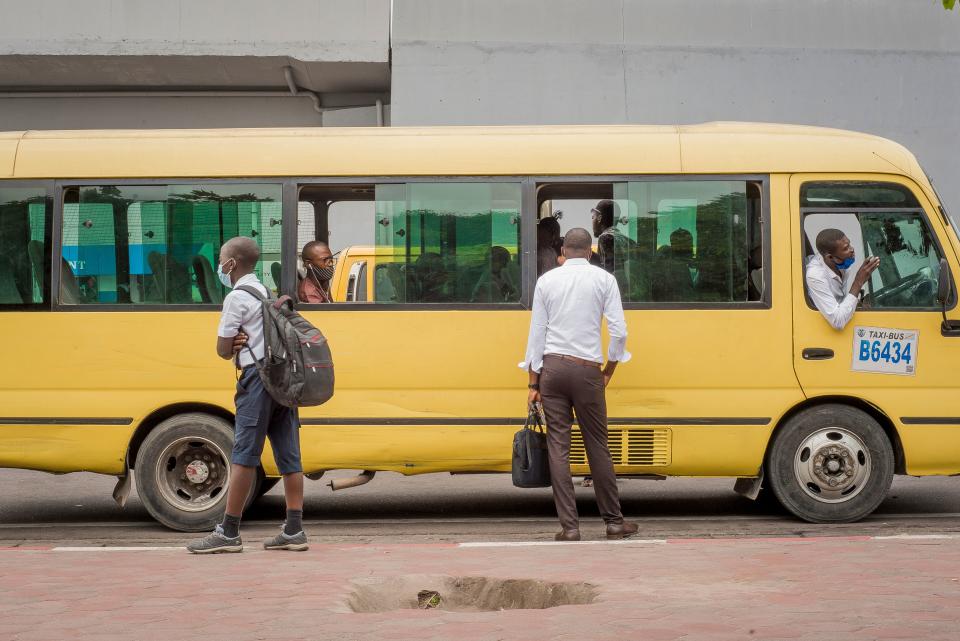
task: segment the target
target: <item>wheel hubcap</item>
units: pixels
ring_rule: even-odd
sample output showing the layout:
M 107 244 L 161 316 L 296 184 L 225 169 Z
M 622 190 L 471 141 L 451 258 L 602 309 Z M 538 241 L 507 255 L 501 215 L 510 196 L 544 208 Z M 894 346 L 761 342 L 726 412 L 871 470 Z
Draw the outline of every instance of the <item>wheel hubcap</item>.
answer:
M 209 478 L 210 474 L 209 467 L 204 462 L 199 459 L 195 459 L 186 466 L 185 473 L 189 482 L 195 484 L 199 484 L 203 483 Z
M 850 500 L 861 492 L 871 473 L 871 460 L 869 450 L 860 438 L 849 430 L 842 428 L 833 427 L 820 430 L 807 437 L 798 447 L 795 459 L 796 477 L 800 485 L 807 494 L 818 501 L 828 503 L 838 503 Z
M 176 509 L 191 512 L 197 512 L 209 509 L 224 499 L 229 480 L 229 466 L 226 454 L 215 442 L 203 437 L 187 437 L 176 440 L 165 448 L 157 461 L 156 472 L 157 484 L 164 499 Z

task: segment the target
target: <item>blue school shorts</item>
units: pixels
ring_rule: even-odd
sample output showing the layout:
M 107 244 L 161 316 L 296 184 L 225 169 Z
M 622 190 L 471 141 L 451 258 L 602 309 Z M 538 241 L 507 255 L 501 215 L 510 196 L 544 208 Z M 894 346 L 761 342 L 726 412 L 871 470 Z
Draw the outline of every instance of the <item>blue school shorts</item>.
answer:
M 259 466 L 264 446 L 265 438 L 269 438 L 279 472 L 283 475 L 302 471 L 299 435 L 300 422 L 297 409 L 285 407 L 276 402 L 265 389 L 255 366 L 245 367 L 237 384 L 235 399 L 236 410 L 235 429 L 235 440 L 231 460 L 234 464 L 252 467 Z

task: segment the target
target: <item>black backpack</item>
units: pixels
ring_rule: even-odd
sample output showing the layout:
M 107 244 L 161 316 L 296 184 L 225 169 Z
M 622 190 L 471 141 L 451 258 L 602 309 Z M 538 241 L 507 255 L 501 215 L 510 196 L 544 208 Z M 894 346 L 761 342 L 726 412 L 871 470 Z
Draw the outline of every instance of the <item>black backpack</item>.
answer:
M 260 361 L 254 360 L 264 386 L 276 402 L 287 407 L 299 407 L 320 405 L 330 399 L 334 392 L 334 371 L 331 352 L 327 341 L 320 331 L 295 311 L 293 301 L 288 295 L 276 299 L 264 295 L 253 287 L 241 286 L 236 288 L 257 297 L 262 306 L 264 343 L 264 358 Z M 247 349 L 254 355 L 248 344 Z

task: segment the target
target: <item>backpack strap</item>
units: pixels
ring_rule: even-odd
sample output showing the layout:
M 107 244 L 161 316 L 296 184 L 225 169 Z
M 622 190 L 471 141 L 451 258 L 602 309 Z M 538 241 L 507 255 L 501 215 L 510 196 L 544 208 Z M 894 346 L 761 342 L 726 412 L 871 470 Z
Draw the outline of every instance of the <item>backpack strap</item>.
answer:
M 245 292 L 253 296 L 262 302 L 270 300 L 269 293 L 269 288 L 267 288 L 268 294 L 266 297 L 260 291 L 253 287 L 244 285 L 233 288 L 236 290 Z M 257 360 L 248 342 L 245 346 L 249 353 L 254 363 L 258 370 L 262 369 L 262 365 Z M 239 351 L 236 355 L 234 360 L 236 369 L 240 371 L 239 360 Z M 239 331 L 243 331 L 242 325 Z
M 264 296 L 259 290 L 250 286 L 245 285 L 233 288 L 237 291 L 242 291 L 252 295 L 261 301 L 268 300 L 270 297 L 268 288 L 268 295 Z

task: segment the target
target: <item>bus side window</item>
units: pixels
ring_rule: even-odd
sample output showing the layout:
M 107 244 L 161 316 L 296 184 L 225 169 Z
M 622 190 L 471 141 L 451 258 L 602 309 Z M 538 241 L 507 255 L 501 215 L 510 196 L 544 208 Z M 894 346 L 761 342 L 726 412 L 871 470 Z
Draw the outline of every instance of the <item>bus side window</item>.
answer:
M 805 238 L 812 254 L 806 260 L 814 258 L 816 237 L 822 230 L 830 228 L 839 229 L 849 238 L 855 253 L 856 262 L 844 272 L 844 289 L 848 287 L 864 259 L 869 256 L 880 257 L 880 264 L 867 283 L 862 305 L 867 309 L 929 309 L 937 307 L 936 298 L 940 259 L 943 255 L 925 219 L 922 208 L 906 187 L 893 183 L 852 181 L 806 182 L 801 188 L 801 208 Z
M 712 180 L 643 180 L 614 183 L 555 183 L 538 186 L 538 204 L 541 217 L 546 213 L 559 219 L 562 234 L 574 227 L 584 227 L 593 232 L 596 242 L 593 262 L 611 272 L 617 281 L 624 303 L 745 303 L 763 300 L 765 286 L 761 183 L 747 180 L 716 179 Z
M 50 263 L 50 200 L 45 187 L 0 187 L 0 306 L 31 306 L 43 304 L 49 301 Z
M 302 259 L 303 250 L 311 241 L 318 241 L 327 245 L 335 260 L 334 275 L 330 282 L 319 283 L 330 289 L 329 294 L 333 302 L 361 302 L 356 295 L 357 285 L 354 274 L 343 274 L 342 270 L 350 264 L 353 256 L 368 256 L 372 250 L 374 234 L 374 217 L 373 186 L 356 184 L 341 185 L 321 184 L 312 184 L 300 186 L 298 210 L 297 249 L 298 259 L 297 290 L 300 295 L 303 278 L 317 279 L 315 274 L 308 275 Z
M 438 181 L 366 185 L 306 184 L 300 186 L 298 241 L 299 249 L 314 239 L 326 243 L 333 254 L 339 256 L 330 289 L 333 302 L 360 302 L 414 304 L 425 303 L 465 304 L 476 303 L 519 303 L 521 288 L 519 254 L 520 234 L 520 183 L 511 182 L 470 182 Z M 373 270 L 373 289 L 368 288 L 367 272 Z
M 211 184 L 129 185 L 94 185 L 65 188 L 63 209 L 62 258 L 67 267 L 62 269 L 60 300 L 62 304 L 221 304 L 225 293 L 215 274 L 220 248 L 225 241 L 236 236 L 247 236 L 255 239 L 260 248 L 260 259 L 254 268 L 256 275 L 267 287 L 276 291 L 280 251 L 281 189 L 279 184 L 215 183 Z

